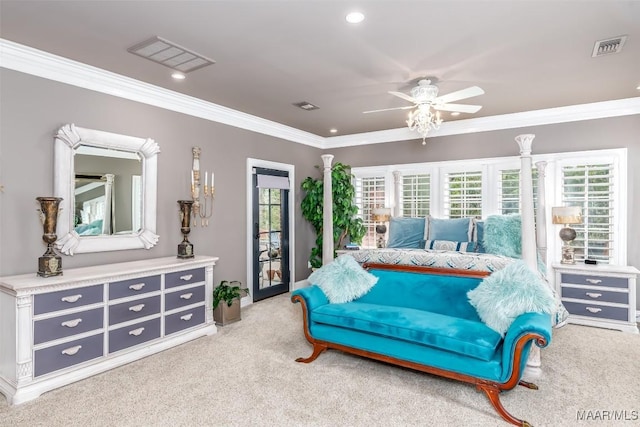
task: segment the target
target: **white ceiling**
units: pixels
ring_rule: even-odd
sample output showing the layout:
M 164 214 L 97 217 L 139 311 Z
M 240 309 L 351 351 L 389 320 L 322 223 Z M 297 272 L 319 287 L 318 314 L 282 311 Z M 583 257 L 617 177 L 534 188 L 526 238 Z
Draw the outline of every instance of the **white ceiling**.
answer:
M 478 114 L 461 114 L 457 119 L 444 114 L 445 121 L 497 115 L 640 96 L 640 8 L 640 1 L 595 0 L 587 1 L 429 1 L 305 1 L 24 1 L 0 0 L 0 37 L 273 121 L 325 137 L 400 128 L 404 126 L 406 110 L 366 114 L 361 111 L 408 105 L 405 101 L 388 94 L 389 89 L 407 92 L 419 77 L 436 77 L 441 95 L 477 84 L 486 94 L 460 102 L 484 105 Z M 173 81 L 170 69 L 127 52 L 128 47 L 157 35 L 215 60 L 216 64 L 189 73 L 185 81 Z M 621 53 L 595 58 L 590 57 L 596 41 L 622 35 L 629 36 Z M 346 24 L 344 17 L 351 10 L 361 10 L 367 18 L 359 25 Z M 304 100 L 321 107 L 317 111 L 304 111 L 291 104 Z

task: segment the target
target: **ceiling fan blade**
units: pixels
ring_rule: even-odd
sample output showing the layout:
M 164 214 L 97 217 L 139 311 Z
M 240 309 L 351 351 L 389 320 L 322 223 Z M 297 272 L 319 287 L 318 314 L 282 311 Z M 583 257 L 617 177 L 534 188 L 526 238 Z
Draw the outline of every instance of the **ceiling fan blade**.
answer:
M 446 104 L 455 101 L 468 98 L 473 97 L 484 94 L 484 92 L 481 88 L 476 86 L 473 86 L 468 88 L 437 97 L 433 102 L 440 104 Z
M 391 91 L 388 92 L 388 93 L 401 98 L 408 101 L 413 103 L 417 105 L 418 101 L 412 97 L 401 92 Z
M 363 114 L 373 113 L 380 112 L 395 110 L 402 110 L 415 108 L 415 106 L 406 106 L 404 107 L 399 107 L 383 109 L 373 110 L 368 111 L 364 111 Z
M 436 110 L 457 112 L 470 113 L 475 113 L 480 110 L 483 106 L 476 105 L 454 104 L 444 104 L 440 105 L 435 105 L 432 107 Z

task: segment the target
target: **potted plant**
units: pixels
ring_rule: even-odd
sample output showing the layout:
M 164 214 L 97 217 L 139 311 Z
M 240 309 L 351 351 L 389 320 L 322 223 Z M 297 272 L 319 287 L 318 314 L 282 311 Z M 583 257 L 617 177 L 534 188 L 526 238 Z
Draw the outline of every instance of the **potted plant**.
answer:
M 240 298 L 249 294 L 248 289 L 242 287 L 241 281 L 229 281 L 223 280 L 213 291 L 213 313 L 215 322 L 223 326 L 241 320 Z
M 350 171 L 350 166 L 338 162 L 333 165 L 332 174 L 334 252 L 342 246 L 345 239 L 352 243 L 360 244 L 366 232 L 362 219 L 357 217 L 358 207 L 355 203 L 355 188 L 353 184 L 354 177 Z M 317 236 L 316 241 L 316 247 L 312 248 L 309 260 L 312 267 L 317 268 L 322 265 L 322 254 L 323 238 L 322 234 L 323 218 L 323 178 L 306 177 L 300 188 L 306 193 L 301 203 L 302 216 L 312 224 Z

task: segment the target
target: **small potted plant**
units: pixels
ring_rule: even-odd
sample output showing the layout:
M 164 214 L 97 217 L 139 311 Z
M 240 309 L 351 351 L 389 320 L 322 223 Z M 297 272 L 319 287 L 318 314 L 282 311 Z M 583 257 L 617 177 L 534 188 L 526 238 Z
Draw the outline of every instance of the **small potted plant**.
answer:
M 213 310 L 214 320 L 219 324 L 223 326 L 233 322 L 241 320 L 240 298 L 249 294 L 248 289 L 242 287 L 241 281 L 228 281 L 224 280 L 213 290 Z

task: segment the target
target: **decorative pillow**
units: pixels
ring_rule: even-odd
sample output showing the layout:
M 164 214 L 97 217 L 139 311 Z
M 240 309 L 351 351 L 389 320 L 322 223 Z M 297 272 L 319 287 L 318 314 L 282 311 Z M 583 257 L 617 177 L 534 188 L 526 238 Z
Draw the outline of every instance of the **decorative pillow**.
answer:
M 317 285 L 324 293 L 327 297 L 330 303 L 344 303 L 349 302 L 366 294 L 377 282 L 379 278 L 364 270 L 360 265 L 352 256 L 346 254 L 336 258 L 334 261 L 322 267 L 315 271 L 309 276 L 308 281 L 312 284 Z
M 518 214 L 511 214 L 507 215 L 491 215 L 486 218 L 484 226 L 484 238 L 482 242 L 486 252 L 499 255 L 515 258 L 521 258 L 521 216 Z
M 476 242 L 476 247 L 475 251 L 479 253 L 485 253 L 486 251 L 483 244 L 484 238 L 484 230 L 485 222 L 481 220 L 474 219 L 474 229 L 472 242 Z
M 429 229 L 428 240 L 467 241 L 471 241 L 473 226 L 472 218 L 444 219 L 429 217 Z
M 549 286 L 543 282 L 539 275 L 530 269 L 524 261 L 515 261 L 504 268 L 492 274 L 486 278 L 474 289 L 467 293 L 469 301 L 476 309 L 481 320 L 488 326 L 504 336 L 513 321 L 520 315 L 528 312 L 555 313 L 556 304 L 553 293 Z
M 424 236 L 425 218 L 401 217 L 393 217 L 390 219 L 389 230 L 389 236 L 387 246 L 389 248 L 411 248 L 420 249 L 424 247 Z
M 462 242 L 439 240 L 427 240 L 425 245 L 425 249 L 442 250 L 452 251 L 467 252 L 476 252 L 476 242 Z

